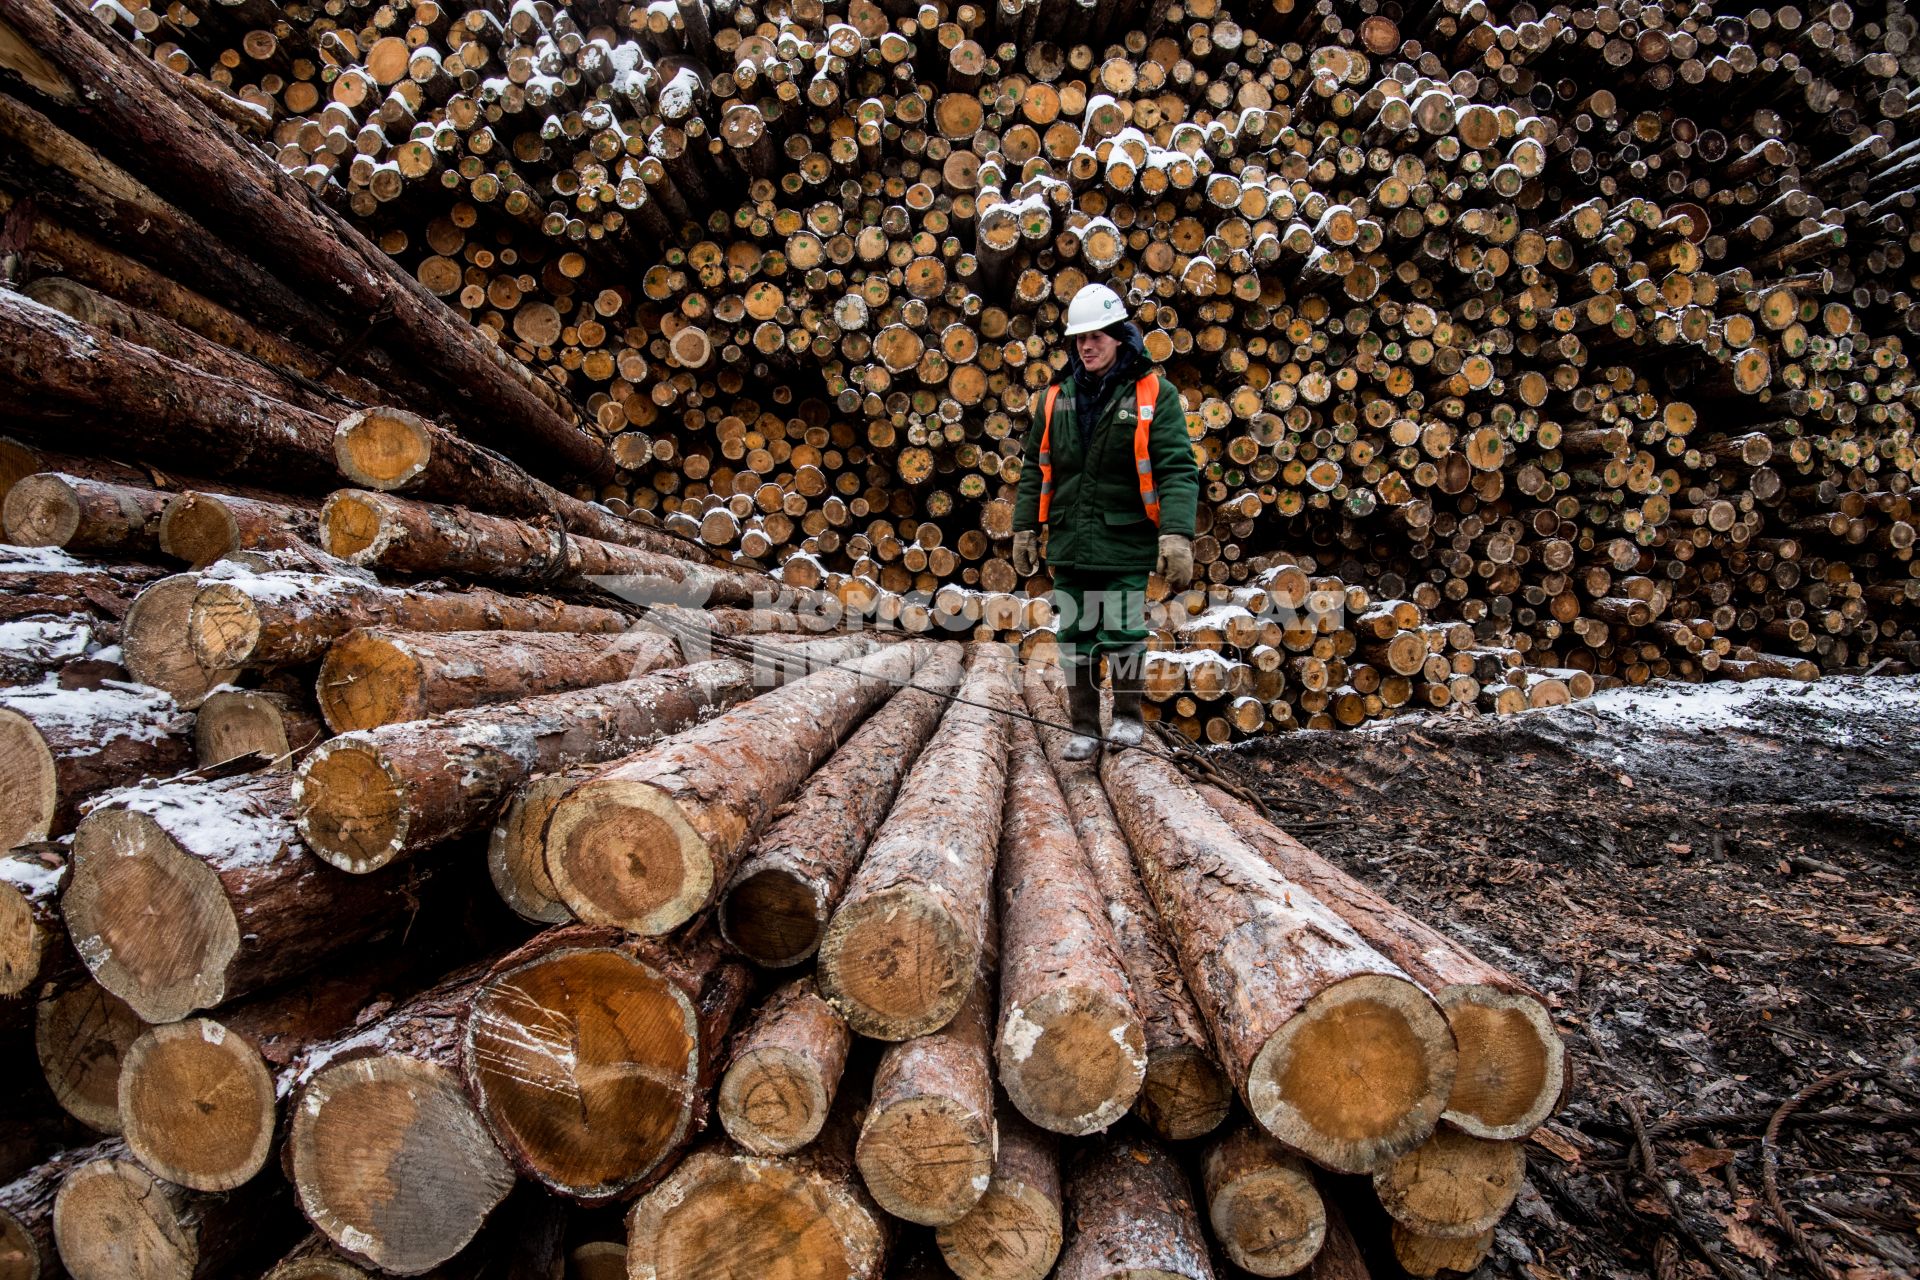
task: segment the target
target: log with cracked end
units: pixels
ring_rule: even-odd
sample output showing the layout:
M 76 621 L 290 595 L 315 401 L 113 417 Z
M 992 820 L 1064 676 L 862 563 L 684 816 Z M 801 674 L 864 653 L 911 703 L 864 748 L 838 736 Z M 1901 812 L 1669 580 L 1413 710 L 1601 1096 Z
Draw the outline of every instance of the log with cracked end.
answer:
M 781 664 L 769 670 L 732 658 L 655 672 L 636 680 L 528 698 L 518 702 L 457 710 L 434 718 L 341 735 L 323 744 L 303 762 L 297 777 L 298 826 L 313 852 L 334 865 L 357 874 L 374 871 L 409 853 L 484 828 L 517 787 L 535 774 L 606 761 L 685 727 L 701 715 L 753 696 L 769 678 L 804 674 L 809 663 L 842 661 L 866 653 L 874 643 L 865 637 L 843 637 L 783 646 Z
M 898 1041 L 937 1030 L 954 1016 L 974 985 L 985 942 L 1004 800 L 1006 711 L 1011 707 L 1013 654 L 1004 644 L 976 645 L 968 678 L 918 760 L 833 915 L 820 947 L 818 974 L 822 992 L 863 1036 Z
M 496 1142 L 520 1171 L 555 1193 L 586 1203 L 601 1203 L 630 1194 L 659 1172 L 703 1125 L 722 1045 L 750 985 L 750 973 L 706 930 L 661 943 L 587 925 L 550 929 L 497 963 L 469 999 L 462 1055 L 464 1081 Z
M 1458 1043 L 1459 1063 L 1443 1118 L 1467 1132 L 1488 1139 L 1520 1139 L 1540 1125 L 1563 1100 L 1571 1079 L 1566 1049 L 1542 998 L 1527 986 L 1377 894 L 1276 827 L 1245 802 L 1215 787 L 1202 785 L 1199 792 L 1283 876 L 1300 885 L 1335 912 L 1374 947 L 1437 997 Z
M 126 1052 L 149 1026 L 123 1001 L 93 981 L 82 981 L 42 995 L 33 1010 L 36 1059 L 57 1103 L 90 1129 L 119 1134 L 118 1085 Z
M 1106 1128 L 1132 1108 L 1144 1080 L 1147 1062 L 1144 1032 L 1107 915 L 1052 770 L 1028 721 L 1009 724 L 1006 796 L 998 879 L 1000 916 L 999 1003 L 996 1060 L 998 1078 L 1019 1111 L 1034 1123 L 1059 1134 L 1082 1135 Z
M 770 995 L 735 1036 L 715 1105 L 727 1134 L 746 1151 L 758 1155 L 785 1155 L 811 1143 L 827 1122 L 851 1045 L 851 1033 L 836 1011 L 819 996 L 811 977 L 795 980 Z
M 240 673 L 240 667 L 204 667 L 195 651 L 188 624 L 201 581 L 199 574 L 186 573 L 167 576 L 142 590 L 126 612 L 123 624 L 123 662 L 134 680 L 170 694 L 183 709 L 198 708 L 214 689 L 232 684 Z
M 1258 1276 L 1287 1276 L 1301 1271 L 1320 1252 L 1327 1233 L 1327 1212 L 1308 1165 L 1255 1125 L 1243 1124 L 1209 1146 L 1200 1167 L 1212 1234 L 1234 1265 Z
M 1054 1135 L 1029 1123 L 1016 1111 L 1003 1107 L 997 1116 L 998 1146 L 987 1191 L 971 1210 L 958 1221 L 936 1228 L 935 1239 L 949 1269 L 962 1280 L 1043 1280 L 1050 1273 L 1061 1249 L 1064 1225 L 1058 1143 Z
M 287 1210 L 288 1188 L 280 1179 L 260 1179 L 232 1193 L 203 1194 L 163 1181 L 126 1155 L 123 1147 L 119 1155 L 103 1155 L 73 1170 L 62 1183 L 53 1204 L 53 1231 L 60 1262 L 71 1280 L 212 1280 L 246 1272 L 250 1264 L 270 1260 L 292 1238 L 297 1218 Z
M 810 778 L 759 838 L 722 892 L 715 918 L 728 941 L 760 966 L 779 967 L 799 964 L 814 955 L 845 886 L 892 806 L 902 783 L 939 723 L 946 701 L 964 679 L 961 646 L 942 644 L 914 671 L 914 688 L 898 690 L 884 706 L 874 712 Z
M 1207 1244 L 1188 1175 L 1157 1141 L 1124 1131 L 1094 1139 L 1071 1159 L 1065 1188 L 1070 1229 L 1054 1277 L 1064 1280 L 1215 1280 Z
M 1029 662 L 1024 679 L 1025 705 L 1043 723 L 1038 729 L 1113 929 L 1116 945 L 1143 1020 L 1148 1066 L 1134 1110 L 1163 1138 L 1180 1142 L 1213 1131 L 1232 1106 L 1233 1088 L 1221 1069 L 1167 933 L 1148 897 L 1131 850 L 1102 785 L 1097 763 L 1067 761 L 1063 752 L 1071 735 L 1061 726 L 1067 719 L 1057 666 Z
M 189 767 L 192 757 L 191 720 L 169 696 L 152 688 L 115 681 L 96 689 L 65 689 L 50 681 L 36 686 L 0 689 L 0 794 L 8 798 L 0 810 L 0 849 L 73 831 L 81 804 L 110 789 Z
M 91 1145 L 67 1148 L 26 1169 L 0 1187 L 0 1276 L 7 1280 L 50 1280 L 63 1274 L 52 1231 L 54 1205 L 60 1186 L 71 1172 L 96 1161 L 125 1155 L 126 1148 L 117 1139 L 108 1139 Z
M 1163 757 L 1141 751 L 1105 752 L 1101 774 L 1141 865 L 1146 886 L 1178 949 L 1189 986 L 1248 1111 L 1274 1136 L 1324 1166 L 1345 1172 L 1370 1172 L 1428 1138 L 1446 1105 L 1458 1060 L 1454 1038 L 1438 1003 L 1331 910 L 1272 869 Z
M 890 645 L 766 692 L 604 769 L 559 800 L 547 824 L 547 868 L 559 896 L 579 919 L 653 936 L 673 930 L 707 908 L 771 816 L 872 708 L 911 678 L 924 645 Z
M 1523 1141 L 1482 1139 L 1443 1124 L 1426 1142 L 1373 1173 L 1374 1190 L 1381 1203 L 1395 1221 L 1418 1235 L 1459 1239 L 1475 1237 L 1494 1226 L 1514 1204 L 1526 1174 Z

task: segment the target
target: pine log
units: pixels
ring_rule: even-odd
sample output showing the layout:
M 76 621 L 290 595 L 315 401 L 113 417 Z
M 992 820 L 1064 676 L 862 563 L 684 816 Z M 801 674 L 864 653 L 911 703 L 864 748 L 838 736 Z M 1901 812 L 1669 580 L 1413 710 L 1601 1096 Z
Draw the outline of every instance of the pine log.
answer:
M 1303 1270 L 1321 1249 L 1327 1233 L 1327 1214 L 1308 1165 L 1256 1126 L 1244 1124 L 1209 1146 L 1201 1166 L 1202 1181 L 1213 1237 L 1236 1266 L 1258 1276 L 1288 1276 Z
M 677 927 L 705 909 L 736 868 L 748 844 L 763 831 L 771 814 L 874 706 L 911 678 L 924 646 L 901 643 L 764 693 L 609 766 L 558 802 L 547 827 L 547 866 L 559 896 L 580 920 L 656 936 Z
M 723 890 L 716 917 L 722 933 L 731 944 L 759 965 L 776 968 L 801 963 L 815 954 L 840 896 L 946 708 L 945 695 L 952 694 L 965 676 L 959 645 L 938 645 L 914 671 L 913 688 L 897 691 L 818 769 L 760 837 Z
M 998 1142 L 990 1182 L 984 1195 L 962 1219 L 936 1229 L 936 1242 L 951 1271 L 962 1280 L 1045 1280 L 1060 1253 L 1064 1227 L 1058 1145 L 1053 1135 L 1026 1122 L 1017 1111 L 1002 1108 L 997 1117 Z
M 171 1022 L 297 974 L 329 956 L 403 928 L 418 906 L 419 878 L 402 871 L 372 878 L 348 875 L 309 855 L 293 824 L 294 779 L 286 773 L 268 773 L 201 782 L 190 781 L 119 792 L 89 814 L 76 834 L 70 881 L 61 901 L 74 946 L 97 979 L 150 1022 Z
M 158 545 L 157 531 L 159 518 L 171 496 L 164 492 L 52 472 L 44 472 L 24 478 L 8 489 L 0 516 L 7 542 L 21 546 L 46 546 L 97 554 L 110 553 L 149 558 Z
M 116 682 L 102 688 L 67 690 L 54 685 L 0 689 L 0 792 L 9 798 L 0 815 L 0 848 L 70 832 L 77 821 L 79 805 L 105 791 L 149 776 L 170 774 L 188 766 L 191 758 L 191 721 L 167 695 L 145 686 Z
M 553 409 L 554 397 L 531 374 L 478 335 L 341 217 L 280 171 L 276 162 L 223 124 L 168 71 L 106 33 L 96 20 L 45 0 L 6 0 L 0 17 L 66 75 L 101 89 L 65 106 L 128 154 L 138 154 L 161 195 L 192 204 L 216 232 L 243 241 L 288 282 L 328 301 L 343 317 L 386 319 L 386 334 L 444 388 L 448 401 L 462 406 L 469 422 L 504 437 L 538 441 L 548 465 L 598 482 L 612 478 L 609 455 Z
M 9 999 L 40 990 L 44 984 L 75 975 L 77 969 L 56 900 L 65 879 L 69 851 L 55 843 L 31 843 L 0 853 L 0 998 Z
M 119 1133 L 118 1084 L 125 1053 L 148 1026 L 126 1003 L 92 981 L 81 981 L 41 996 L 37 1004 L 34 1030 L 36 1057 L 50 1090 L 60 1106 L 88 1127 L 106 1133 Z
M 671 1175 L 640 1199 L 628 1215 L 627 1276 L 632 1280 L 759 1280 L 772 1275 L 794 1280 L 883 1280 L 892 1225 L 862 1186 L 853 1166 L 854 1121 L 844 1106 L 835 1112 L 819 1139 L 803 1150 L 779 1158 L 753 1154 L 719 1140 L 688 1156 Z
M 375 1280 L 370 1272 L 340 1255 L 326 1237 L 316 1232 L 291 1250 L 264 1276 L 262 1280 Z
M 547 931 L 498 963 L 472 996 L 462 1054 L 466 1084 L 496 1143 L 522 1172 L 559 1195 L 596 1204 L 628 1196 L 654 1176 L 703 1126 L 722 1043 L 752 982 L 747 968 L 726 955 L 716 935 L 703 930 L 667 946 L 590 926 L 567 926 Z
M 103 565 L 77 559 L 55 548 L 8 548 L 0 552 L 0 622 L 43 616 L 73 617 L 115 622 L 126 617 L 141 589 L 166 576 L 164 570 L 144 565 Z
M 519 633 L 504 631 L 411 632 L 384 627 L 354 629 L 330 644 L 315 685 L 321 713 L 335 734 L 432 717 L 448 711 L 634 679 L 681 662 L 679 646 L 672 638 L 646 631 Z
M 140 592 L 126 612 L 123 628 L 123 661 L 136 681 L 170 694 L 183 709 L 200 707 L 213 689 L 232 683 L 240 673 L 238 667 L 210 668 L 202 665 L 194 650 L 189 625 L 192 606 L 200 588 L 200 576 L 192 573 L 166 576 Z
M 101 647 L 117 633 L 117 627 L 86 618 L 41 617 L 0 622 L 0 685 L 31 684 Z
M 1320 1250 L 1303 1274 L 1305 1280 L 1371 1280 L 1371 1274 L 1365 1258 L 1345 1216 L 1334 1202 L 1322 1201 L 1326 1223 L 1325 1240 Z
M 1541 998 L 1527 986 L 1406 913 L 1284 833 L 1243 802 L 1214 787 L 1201 786 L 1200 792 L 1284 878 L 1300 885 L 1335 912 L 1374 947 L 1435 995 L 1447 1016 L 1459 1048 L 1459 1064 L 1443 1118 L 1472 1134 L 1489 1139 L 1517 1139 L 1534 1130 L 1561 1102 L 1570 1080 L 1565 1046 Z
M 489 835 L 488 864 L 490 878 L 502 901 L 522 919 L 537 924 L 561 924 L 572 920 L 572 913 L 558 896 L 546 866 L 544 841 L 547 822 L 558 800 L 596 771 L 590 766 L 581 766 L 536 777 L 514 791 Z
M 751 697 L 757 688 L 755 666 L 737 660 L 720 660 L 654 673 L 636 680 L 525 699 L 522 703 L 453 711 L 438 717 L 343 735 L 320 746 L 300 768 L 296 792 L 300 833 L 318 856 L 350 872 L 367 872 L 443 840 L 482 829 L 518 786 L 535 774 L 604 761 L 684 727 L 704 713 Z M 851 638 L 794 646 L 796 672 L 808 661 L 837 661 L 863 653 L 871 641 Z
M 1066 1189 L 1070 1228 L 1056 1276 L 1058 1280 L 1121 1280 L 1149 1276 L 1159 1280 L 1213 1280 L 1214 1273 L 1187 1174 L 1158 1144 L 1139 1136 L 1107 1135 L 1084 1147 L 1070 1164 Z
M 290 500 L 275 501 L 194 490 L 173 496 L 160 516 L 157 532 L 159 550 L 199 570 L 243 550 L 288 550 L 318 543 L 318 515 L 315 506 Z
M 194 654 L 207 670 L 290 665 L 320 658 L 332 641 L 358 627 L 384 626 L 417 631 L 521 630 L 614 633 L 625 629 L 631 619 L 615 609 L 567 604 L 549 598 L 512 596 L 480 588 L 449 592 L 391 588 L 345 576 L 294 571 L 259 573 L 219 565 L 201 577 L 187 623 Z
M 53 1280 L 63 1274 L 53 1235 L 53 1208 L 60 1186 L 71 1171 L 125 1152 L 123 1144 L 110 1139 L 89 1146 L 69 1148 L 52 1156 L 0 1187 L 0 1276 L 8 1280 Z
M 74 1170 L 63 1182 L 53 1204 L 53 1230 L 60 1261 L 73 1280 L 221 1280 L 277 1255 L 294 1236 L 297 1219 L 287 1209 L 287 1187 L 278 1179 L 261 1179 L 238 1191 L 217 1195 L 193 1192 L 161 1180 L 129 1158 L 103 1156 Z
M 325 727 L 307 700 L 292 693 L 267 690 L 222 688 L 211 693 L 196 712 L 194 732 L 197 764 L 202 770 L 237 760 L 255 759 L 262 767 L 289 772 L 299 757 L 326 737 Z
M 1006 793 L 998 879 L 1001 940 L 996 1061 L 998 1080 L 1026 1119 L 1054 1132 L 1078 1136 L 1107 1128 L 1134 1105 L 1147 1069 L 1144 1033 L 1101 896 L 1094 883 L 1054 774 L 1030 725 L 1024 718 L 1009 724 Z
M 1518 1196 L 1525 1174 L 1524 1142 L 1516 1140 L 1494 1140 L 1477 1137 L 1442 1125 L 1428 1141 L 1373 1173 L 1374 1189 L 1382 1205 L 1395 1221 L 1418 1235 L 1458 1239 L 1477 1237 L 1492 1228 L 1509 1210 Z
M 1438 1004 L 1335 914 L 1268 866 L 1162 757 L 1141 751 L 1104 752 L 1101 774 L 1139 861 L 1150 894 L 1178 949 L 1183 969 L 1225 1065 L 1250 1113 L 1274 1136 L 1324 1166 L 1345 1172 L 1369 1172 L 1427 1139 L 1447 1102 L 1458 1055 Z
M 1011 704 L 1012 652 L 1003 645 L 985 644 L 974 648 L 968 678 L 913 768 L 832 917 L 819 949 L 820 990 L 862 1035 L 895 1041 L 935 1031 L 954 1017 L 976 981 L 985 938 L 1004 802 L 1006 712 Z
M 387 1273 L 419 1275 L 460 1253 L 515 1184 L 513 1170 L 494 1144 L 461 1083 L 458 1067 L 462 1028 L 482 974 L 468 968 L 399 1006 L 379 1020 L 309 1049 L 291 1066 L 284 1162 L 303 1213 L 345 1256 Z
M 772 993 L 735 1035 L 715 1105 L 728 1136 L 750 1155 L 787 1155 L 813 1142 L 825 1124 L 840 1086 L 852 1035 L 839 1015 L 819 995 L 811 978 L 801 978 Z
M 1135 1110 L 1163 1139 L 1185 1140 L 1211 1132 L 1223 1121 L 1232 1103 L 1232 1085 L 1221 1070 L 1162 923 L 1152 905 L 1093 762 L 1068 762 L 1063 754 L 1069 734 L 1059 727 L 1068 718 L 1059 692 L 1059 667 L 1029 662 L 1024 687 L 1027 710 L 1045 724 L 1037 730 L 1061 788 L 1113 932 L 1131 991 L 1142 1015 L 1148 1065 Z
M 1394 1222 L 1391 1232 L 1391 1242 L 1395 1258 L 1406 1272 L 1416 1277 L 1432 1277 L 1446 1271 L 1465 1275 L 1476 1271 L 1491 1249 L 1495 1233 L 1491 1228 L 1477 1236 L 1465 1238 L 1425 1236 Z
M 932 1227 L 957 1222 L 976 1206 L 990 1185 L 996 1148 L 991 1046 L 992 997 L 987 977 L 977 975 L 962 1006 L 940 1029 L 889 1045 L 876 1068 L 869 1107 L 859 1134 L 855 1158 L 868 1191 L 889 1214 Z

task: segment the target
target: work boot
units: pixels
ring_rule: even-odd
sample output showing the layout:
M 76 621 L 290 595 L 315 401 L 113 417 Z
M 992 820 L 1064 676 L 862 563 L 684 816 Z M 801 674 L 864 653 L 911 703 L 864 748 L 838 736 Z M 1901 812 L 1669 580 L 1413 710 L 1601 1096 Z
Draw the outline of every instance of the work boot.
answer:
M 1076 677 L 1067 689 L 1072 735 L 1063 753 L 1065 759 L 1072 761 L 1090 761 L 1099 753 L 1101 742 L 1100 704 L 1100 688 L 1095 670 L 1088 666 L 1083 666 L 1074 672 Z
M 1112 724 L 1109 739 L 1117 745 L 1131 747 L 1140 745 L 1145 736 L 1145 726 L 1141 712 L 1144 684 L 1143 645 L 1137 645 L 1109 656 L 1113 688 Z

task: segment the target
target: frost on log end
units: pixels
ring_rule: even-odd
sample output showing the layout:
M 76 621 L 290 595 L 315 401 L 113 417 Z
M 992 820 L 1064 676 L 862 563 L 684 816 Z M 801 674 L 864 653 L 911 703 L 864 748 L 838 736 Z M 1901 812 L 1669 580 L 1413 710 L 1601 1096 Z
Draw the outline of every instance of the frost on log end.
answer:
M 1000 863 L 1000 1013 L 996 1046 L 997 1077 L 1022 1115 L 1057 1134 L 1082 1135 L 1106 1128 L 1132 1107 L 1144 1080 L 1147 1062 L 1143 1028 L 1115 945 L 1105 905 L 1092 879 L 1056 779 L 1028 721 L 1016 720 L 1009 725 L 1006 799 Z
M 1214 1238 L 1235 1265 L 1258 1276 L 1286 1276 L 1301 1271 L 1320 1251 L 1327 1232 L 1327 1212 L 1308 1165 L 1269 1135 L 1252 1125 L 1243 1125 L 1210 1147 L 1201 1165 L 1202 1179 Z
M 1522 1142 L 1483 1139 L 1442 1126 L 1428 1141 L 1373 1173 L 1373 1186 L 1382 1205 L 1398 1224 L 1419 1235 L 1458 1239 L 1476 1237 L 1496 1225 L 1517 1199 L 1526 1168 Z
M 475 992 L 467 1019 L 463 1052 L 465 1080 L 495 1139 L 518 1168 L 553 1191 L 589 1203 L 619 1198 L 644 1183 L 699 1130 L 723 1039 L 751 980 L 745 967 L 724 955 L 716 938 L 705 935 L 668 945 L 624 937 L 612 930 L 573 926 L 548 931 L 500 962 Z
M 851 1044 L 851 1034 L 841 1017 L 818 994 L 811 978 L 802 978 L 778 990 L 765 1001 L 734 1039 L 729 1064 L 721 1080 L 716 1106 L 728 1135 L 749 1153 L 782 1156 L 812 1143 L 827 1121 Z
M 979 1202 L 961 1220 L 935 1229 L 937 1245 L 952 1272 L 962 1280 L 1045 1280 L 1058 1256 L 1064 1233 L 1063 1202 L 1056 1138 L 1026 1121 L 1016 1112 L 1003 1108 L 998 1115 L 998 1148 L 989 1185 Z
M 244 1184 L 265 1165 L 274 1135 L 277 1113 L 274 1081 L 256 1048 L 211 1018 L 193 1018 L 148 1029 L 127 1052 L 121 1067 L 118 1107 L 130 1150 L 147 1168 L 174 1183 L 204 1191 L 225 1191 Z
M 558 802 L 548 824 L 547 864 L 558 894 L 580 920 L 653 936 L 675 929 L 706 908 L 775 811 L 868 712 L 911 677 L 923 645 L 898 643 L 746 700 L 721 715 L 608 767 Z
M 94 982 L 84 981 L 42 997 L 36 1006 L 34 1035 L 37 1061 L 54 1097 L 65 1110 L 88 1127 L 104 1133 L 119 1133 L 118 1087 L 125 1055 L 148 1026 L 126 1003 Z
M 1346 921 L 1364 940 L 1434 994 L 1445 1013 L 1458 1045 L 1458 1065 L 1444 1118 L 1469 1133 L 1488 1139 L 1518 1139 L 1533 1131 L 1560 1104 L 1569 1080 L 1566 1047 L 1540 997 L 1523 984 L 1372 891 L 1279 829 L 1242 801 L 1217 788 L 1203 785 L 1199 792 L 1281 876 L 1301 886 Z
M 1066 1190 L 1071 1229 L 1055 1277 L 1059 1280 L 1215 1280 L 1188 1176 L 1166 1151 L 1151 1140 L 1123 1134 L 1097 1138 L 1073 1159 Z
M 955 1015 L 974 984 L 983 949 L 1004 800 L 1006 711 L 1011 705 L 1012 651 L 1002 644 L 977 646 L 967 680 L 913 769 L 832 918 L 818 954 L 821 989 L 860 1035 L 898 1041 L 941 1028 Z
M 899 789 L 940 720 L 946 700 L 964 677 L 960 645 L 942 644 L 914 670 L 914 688 L 896 691 L 810 778 L 759 839 L 723 891 L 716 916 L 722 935 L 748 958 L 765 967 L 796 965 L 813 956 L 848 880 L 892 806 Z
M 1148 891 L 1175 942 L 1193 994 L 1248 1110 L 1271 1134 L 1324 1166 L 1344 1172 L 1369 1172 L 1427 1139 L 1445 1108 L 1458 1058 L 1452 1033 L 1434 1000 L 1330 910 L 1270 868 L 1164 759 L 1142 751 L 1105 752 L 1101 773 L 1140 862 Z

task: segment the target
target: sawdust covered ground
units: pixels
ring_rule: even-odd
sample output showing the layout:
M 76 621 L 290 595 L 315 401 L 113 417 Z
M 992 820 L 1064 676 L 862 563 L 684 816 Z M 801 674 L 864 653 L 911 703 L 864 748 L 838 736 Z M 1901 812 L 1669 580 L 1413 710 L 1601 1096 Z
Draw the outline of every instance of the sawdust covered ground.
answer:
M 1214 766 L 1264 795 L 1275 817 L 1313 848 L 1548 995 L 1574 1054 L 1578 1079 L 1572 1102 L 1528 1147 L 1530 1183 L 1481 1274 L 1551 1277 L 1825 1275 L 1853 1280 L 1920 1275 L 1920 679 L 1884 677 L 1609 691 L 1586 703 L 1508 718 L 1400 720 L 1370 732 L 1294 734 L 1210 752 Z M 1766 1195 L 1764 1130 L 1784 1107 L 1775 1154 L 1781 1215 Z M 1659 1182 L 1648 1179 L 1631 1124 L 1641 1115 Z

